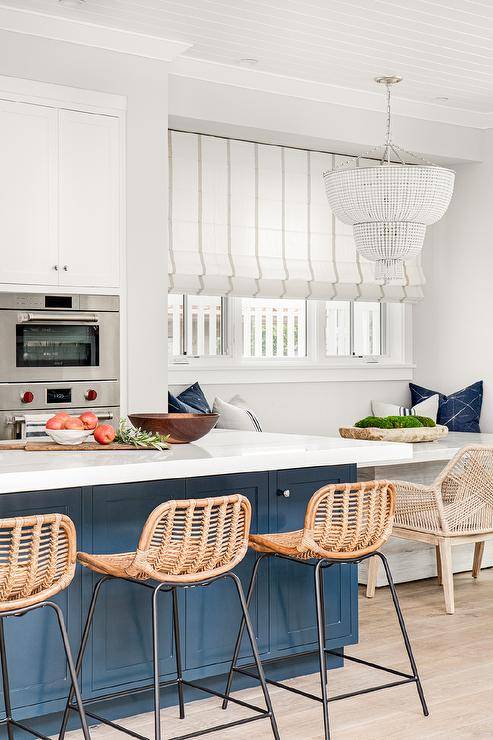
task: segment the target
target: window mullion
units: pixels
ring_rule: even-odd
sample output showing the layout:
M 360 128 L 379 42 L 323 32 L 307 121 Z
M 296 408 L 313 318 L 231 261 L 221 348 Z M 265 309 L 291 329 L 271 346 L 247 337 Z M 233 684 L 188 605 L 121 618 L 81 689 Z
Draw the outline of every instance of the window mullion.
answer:
M 182 343 L 182 354 L 188 356 L 189 352 L 188 341 L 188 297 L 185 293 L 183 296 L 182 312 L 183 310 L 182 335 L 181 339 Z
M 350 304 L 349 308 L 350 312 L 349 331 L 350 335 L 349 340 L 350 338 L 350 344 L 349 353 L 351 357 L 355 357 L 354 345 L 355 347 L 354 336 L 354 302 L 350 300 Z

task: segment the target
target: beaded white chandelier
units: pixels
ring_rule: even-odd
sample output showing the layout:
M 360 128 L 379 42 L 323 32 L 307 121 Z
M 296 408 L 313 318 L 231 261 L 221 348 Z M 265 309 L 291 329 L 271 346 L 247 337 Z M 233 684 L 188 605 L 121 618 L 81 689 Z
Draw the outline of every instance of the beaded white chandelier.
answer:
M 385 144 L 375 148 L 356 159 L 356 168 L 353 160 L 334 170 L 323 173 L 328 201 L 335 216 L 345 223 L 353 225 L 354 237 L 357 251 L 365 258 L 376 262 L 375 275 L 376 280 L 395 281 L 404 281 L 404 261 L 415 257 L 422 248 L 427 225 L 433 224 L 445 214 L 452 196 L 455 176 L 454 171 L 433 164 L 393 143 L 391 132 L 391 86 L 403 79 L 396 76 L 376 77 L 375 82 L 386 85 L 387 103 L 387 124 Z M 384 150 L 380 157 L 380 166 L 360 167 L 360 158 Z M 417 160 L 422 164 L 410 164 L 409 158 Z

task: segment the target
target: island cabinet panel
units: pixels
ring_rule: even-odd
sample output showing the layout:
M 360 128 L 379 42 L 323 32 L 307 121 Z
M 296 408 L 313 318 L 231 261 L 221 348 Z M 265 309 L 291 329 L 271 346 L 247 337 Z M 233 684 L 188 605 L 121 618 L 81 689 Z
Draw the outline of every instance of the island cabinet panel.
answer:
M 94 619 L 91 641 L 87 650 L 87 659 L 83 674 L 83 690 L 88 697 L 149 682 L 152 676 L 151 589 L 120 581 L 110 581 L 102 586 Z M 181 480 L 170 480 L 102 486 L 93 489 L 84 501 L 84 520 L 83 548 L 88 552 L 101 553 L 127 552 L 135 550 L 141 530 L 148 516 L 155 507 L 169 499 L 181 499 L 185 497 L 185 482 Z M 163 592 L 161 599 L 160 637 L 161 673 L 166 676 L 175 670 L 175 656 L 172 637 L 171 596 Z M 87 613 L 93 586 L 99 577 L 84 568 L 83 577 L 84 590 L 83 613 Z
M 314 648 L 317 643 L 314 568 L 274 557 L 271 563 L 270 593 L 272 633 L 272 649 L 275 654 L 293 653 Z M 280 471 L 271 474 L 271 531 L 282 532 L 300 529 L 303 525 L 306 508 L 311 496 L 325 484 L 355 481 L 356 466 L 345 465 L 335 467 L 322 467 Z M 357 642 L 357 566 L 345 565 L 334 565 L 326 570 L 324 579 L 325 589 L 327 638 L 329 648 Z
M 187 589 L 185 593 L 186 613 L 186 623 L 185 636 L 186 644 L 185 665 L 186 669 L 202 669 L 211 674 L 210 666 L 215 665 L 214 673 L 218 674 L 228 670 L 234 646 L 234 642 L 241 618 L 241 610 L 236 588 L 231 578 L 220 580 L 206 588 Z M 211 497 L 241 493 L 250 500 L 252 507 L 251 532 L 265 532 L 268 528 L 268 472 L 256 473 L 224 475 L 212 477 L 189 479 L 186 486 L 187 498 Z M 266 569 L 259 580 L 257 591 L 251 605 L 252 620 L 261 652 L 265 653 L 269 647 L 268 575 Z M 250 552 L 234 572 L 240 577 L 246 594 L 254 560 L 254 554 Z M 250 655 L 251 649 L 246 638 L 243 643 L 242 656 Z
M 20 618 L 9 618 L 5 620 L 5 630 L 13 706 L 21 709 L 17 716 L 35 716 L 39 713 L 46 713 L 58 709 L 69 689 L 69 684 L 63 648 L 54 611 L 46 608 L 34 611 Z M 0 519 L 36 514 L 59 513 L 68 515 L 74 522 L 78 533 L 81 528 L 81 488 L 27 493 L 5 494 L 0 496 Z M 68 589 L 52 598 L 63 610 L 72 644 L 77 645 L 80 637 L 81 625 L 81 579 L 79 571 Z M 3 717 L 3 695 L 0 695 L 0 705 Z

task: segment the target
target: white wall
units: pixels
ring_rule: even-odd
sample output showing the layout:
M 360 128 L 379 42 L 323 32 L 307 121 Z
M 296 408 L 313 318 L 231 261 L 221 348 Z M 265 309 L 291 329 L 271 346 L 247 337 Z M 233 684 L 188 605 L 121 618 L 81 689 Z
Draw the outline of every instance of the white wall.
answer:
M 492 208 L 493 202 L 493 130 L 484 131 L 484 161 L 480 164 L 461 165 L 457 167 L 455 191 L 449 211 L 441 222 L 432 227 L 424 264 L 427 281 L 424 301 L 415 308 L 415 357 L 417 365 L 415 378 L 418 383 L 448 393 L 482 379 L 485 383 L 481 429 L 486 432 L 493 432 L 493 347 L 492 336 L 493 314 L 493 284 Z
M 155 409 L 157 396 L 164 397 L 167 373 L 166 314 L 167 268 L 167 64 L 138 57 L 31 36 L 0 31 L 0 74 L 128 96 L 126 154 L 127 210 L 126 224 L 128 289 L 128 380 L 128 400 L 130 410 Z
M 228 402 L 237 393 L 249 404 L 259 417 L 264 431 L 308 434 L 337 435 L 339 427 L 349 425 L 370 413 L 370 403 L 371 399 L 389 401 L 404 405 L 409 399 L 408 383 L 403 381 L 333 382 L 277 383 L 233 385 L 203 385 L 208 402 L 212 403 L 216 395 Z M 169 389 L 174 392 L 181 390 L 186 386 L 174 386 Z

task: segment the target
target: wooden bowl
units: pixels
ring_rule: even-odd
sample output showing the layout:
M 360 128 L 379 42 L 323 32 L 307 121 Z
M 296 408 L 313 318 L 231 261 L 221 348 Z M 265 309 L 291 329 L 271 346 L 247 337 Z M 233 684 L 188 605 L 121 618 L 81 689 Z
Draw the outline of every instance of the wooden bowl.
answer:
M 136 427 L 140 427 L 143 431 L 156 432 L 165 435 L 170 435 L 169 440 L 170 444 L 176 444 L 189 443 L 198 440 L 207 434 L 215 425 L 220 414 L 184 413 L 139 413 L 129 415 L 130 421 Z

